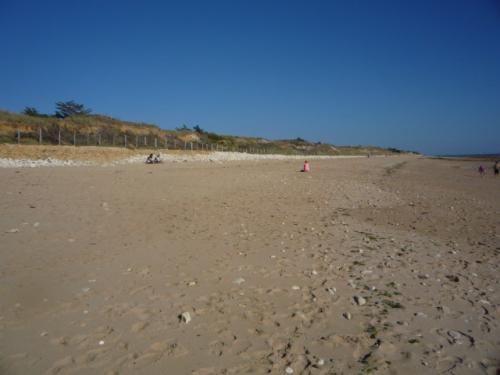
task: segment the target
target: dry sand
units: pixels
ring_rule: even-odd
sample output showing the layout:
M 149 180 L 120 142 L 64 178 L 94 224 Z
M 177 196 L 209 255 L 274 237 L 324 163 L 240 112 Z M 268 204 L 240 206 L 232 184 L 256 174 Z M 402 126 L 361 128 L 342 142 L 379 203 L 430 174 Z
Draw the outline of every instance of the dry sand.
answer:
M 66 167 L 0 170 L 0 374 L 357 374 L 496 374 L 500 366 L 500 326 L 499 259 L 500 177 L 476 175 L 476 162 L 432 160 L 410 156 L 313 161 L 311 174 L 301 173 L 298 161 L 276 161 L 213 163 L 167 163 L 159 165 L 128 165 L 112 167 Z M 187 324 L 178 317 L 186 311 L 191 319 Z

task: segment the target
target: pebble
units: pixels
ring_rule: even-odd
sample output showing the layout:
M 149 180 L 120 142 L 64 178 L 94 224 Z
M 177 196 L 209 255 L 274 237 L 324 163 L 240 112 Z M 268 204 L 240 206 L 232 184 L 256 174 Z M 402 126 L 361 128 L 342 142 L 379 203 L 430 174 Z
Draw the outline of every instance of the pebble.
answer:
M 191 320 L 191 316 L 189 312 L 183 312 L 180 316 L 180 320 L 185 323 L 188 324 Z
M 354 296 L 354 301 L 355 301 L 357 305 L 361 306 L 366 304 L 366 299 L 360 296 Z
M 320 359 L 317 361 L 317 365 L 319 366 L 323 366 L 325 362 L 324 359 Z
M 287 375 L 288 374 L 293 374 L 294 372 L 294 370 L 290 367 L 286 367 L 285 371 Z
M 241 277 L 236 278 L 233 282 L 235 284 L 239 285 L 245 282 L 245 279 Z
M 348 312 L 343 313 L 342 315 L 345 319 L 350 320 L 352 319 L 352 315 Z
M 106 343 L 102 340 L 100 341 L 99 342 L 100 347 L 101 346 L 105 344 Z
M 300 287 L 296 285 L 295 285 L 291 287 L 293 291 L 294 290 L 300 290 Z

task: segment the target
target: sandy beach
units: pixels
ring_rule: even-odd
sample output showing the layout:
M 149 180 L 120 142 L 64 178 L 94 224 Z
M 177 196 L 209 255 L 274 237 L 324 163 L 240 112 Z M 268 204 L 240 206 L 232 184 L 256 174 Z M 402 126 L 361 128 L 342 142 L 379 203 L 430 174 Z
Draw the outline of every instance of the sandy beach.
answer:
M 366 374 L 498 374 L 500 367 L 500 179 L 489 173 L 480 178 L 475 161 L 434 160 L 413 156 L 311 160 L 311 173 L 300 173 L 301 161 L 168 162 L 157 165 L 132 164 L 128 165 L 0 169 L 0 375 L 46 374 Z

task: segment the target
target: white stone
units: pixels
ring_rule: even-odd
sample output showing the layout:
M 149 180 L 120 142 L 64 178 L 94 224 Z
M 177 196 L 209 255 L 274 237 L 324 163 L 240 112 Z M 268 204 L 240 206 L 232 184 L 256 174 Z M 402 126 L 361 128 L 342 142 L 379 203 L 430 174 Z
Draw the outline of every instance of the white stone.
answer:
M 245 282 L 245 279 L 241 277 L 236 278 L 233 282 L 235 284 L 239 285 Z
M 189 312 L 183 312 L 180 317 L 181 321 L 187 324 L 192 320 L 191 317 L 191 316 Z
M 366 299 L 361 296 L 354 296 L 354 301 L 360 306 L 367 304 L 366 303 Z

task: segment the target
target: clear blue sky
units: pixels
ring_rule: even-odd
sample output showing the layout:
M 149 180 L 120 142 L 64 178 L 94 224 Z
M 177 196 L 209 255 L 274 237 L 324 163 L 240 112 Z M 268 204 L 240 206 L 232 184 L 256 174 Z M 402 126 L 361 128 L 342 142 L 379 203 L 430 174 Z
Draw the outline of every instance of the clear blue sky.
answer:
M 342 145 L 371 145 L 390 146 L 433 154 L 500 152 L 500 0 L 348 1 L 261 1 L 257 0 L 152 2 L 146 1 L 42 1 L 0 0 L 0 108 L 18 112 L 28 105 L 52 114 L 56 100 L 75 100 L 101 113 L 127 120 L 150 122 L 170 130 L 182 124 L 199 125 L 205 130 L 228 134 L 259 136 L 275 139 L 296 137 Z

